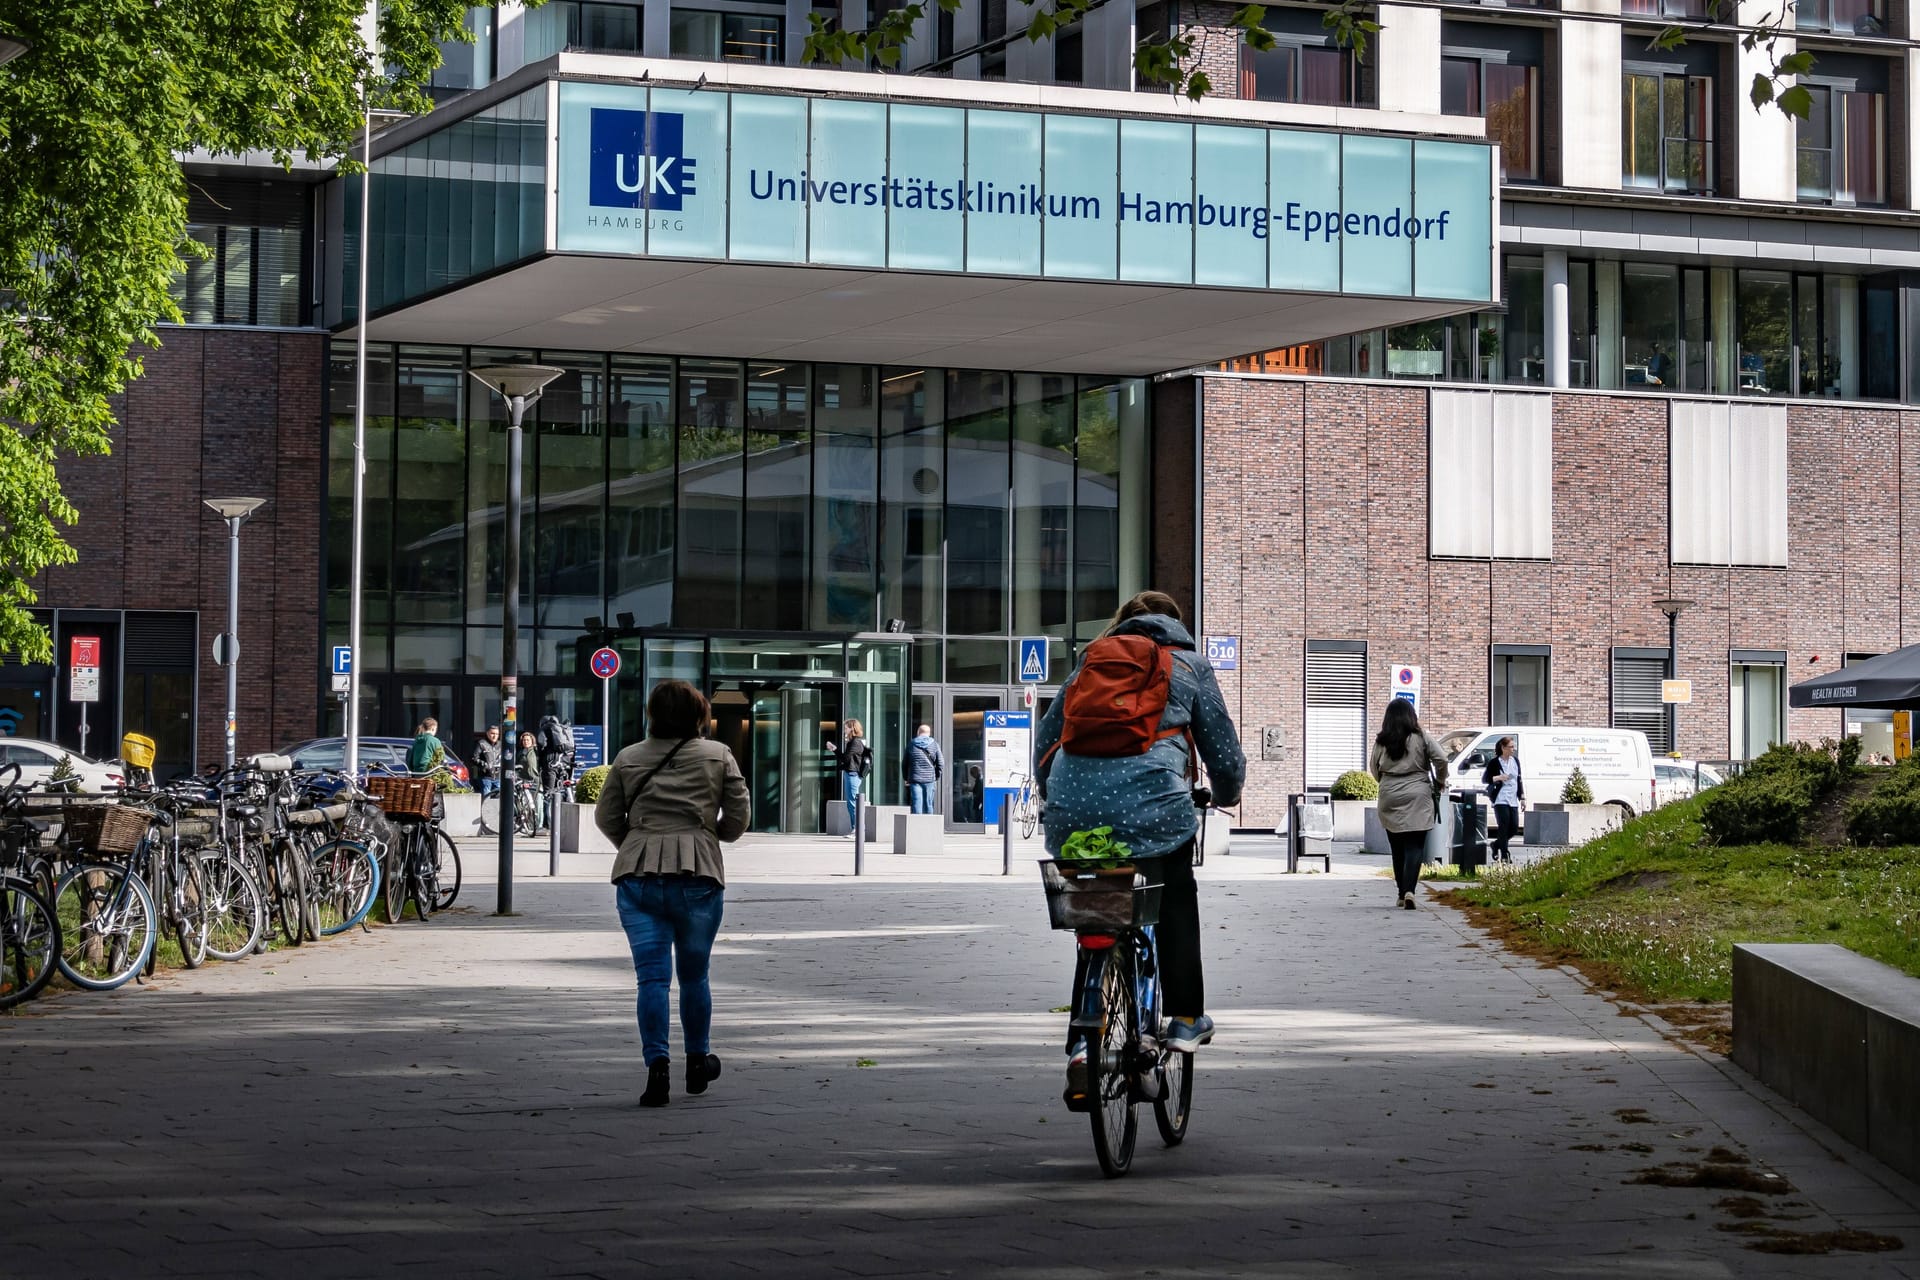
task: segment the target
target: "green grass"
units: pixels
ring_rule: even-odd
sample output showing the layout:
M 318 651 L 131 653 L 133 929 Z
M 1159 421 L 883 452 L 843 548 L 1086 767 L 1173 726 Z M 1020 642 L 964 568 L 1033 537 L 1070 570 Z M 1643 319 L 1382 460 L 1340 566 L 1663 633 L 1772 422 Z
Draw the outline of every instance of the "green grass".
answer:
M 1665 806 L 1588 845 L 1525 866 L 1490 868 L 1476 885 L 1456 890 L 1457 898 L 1492 911 L 1521 939 L 1583 963 L 1624 993 L 1640 999 L 1722 1001 L 1731 997 L 1731 947 L 1740 941 L 1837 943 L 1920 977 L 1920 851 L 1913 848 L 1808 848 L 1772 845 L 1719 848 L 1703 844 L 1697 799 Z

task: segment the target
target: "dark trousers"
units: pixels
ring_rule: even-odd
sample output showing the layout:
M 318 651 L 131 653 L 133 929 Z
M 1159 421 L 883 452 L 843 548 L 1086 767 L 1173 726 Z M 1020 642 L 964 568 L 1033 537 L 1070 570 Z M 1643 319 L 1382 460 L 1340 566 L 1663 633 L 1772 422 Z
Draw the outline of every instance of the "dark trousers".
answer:
M 1424 862 L 1428 830 L 1408 832 L 1387 832 L 1393 860 L 1396 893 L 1401 895 L 1414 892 L 1417 888 L 1421 866 Z
M 1163 887 L 1159 922 L 1154 930 L 1162 989 L 1162 1016 L 1195 1018 L 1206 1012 L 1197 890 L 1192 864 L 1191 843 L 1158 860 Z M 1089 979 L 1089 951 L 1077 949 L 1072 1005 L 1075 1010 L 1090 1010 L 1098 1006 L 1099 994 L 1085 990 Z M 1077 1034 L 1069 1029 L 1067 1049 L 1071 1050 Z
M 1496 860 L 1511 861 L 1509 843 L 1519 830 L 1519 810 L 1517 806 L 1505 804 L 1499 804 L 1492 807 L 1497 824 L 1494 838 L 1491 843 L 1491 856 Z

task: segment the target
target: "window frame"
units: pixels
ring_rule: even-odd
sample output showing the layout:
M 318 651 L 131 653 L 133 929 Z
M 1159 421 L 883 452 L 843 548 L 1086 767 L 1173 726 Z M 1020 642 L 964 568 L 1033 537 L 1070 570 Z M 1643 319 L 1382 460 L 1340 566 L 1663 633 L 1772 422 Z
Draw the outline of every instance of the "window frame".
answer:
M 1350 48 L 1341 48 L 1329 37 L 1321 39 L 1286 32 L 1273 32 L 1274 44 L 1271 50 L 1256 51 L 1243 42 L 1240 46 L 1238 66 L 1242 99 L 1300 105 L 1372 108 L 1377 101 L 1377 87 L 1373 75 L 1373 62 L 1360 57 Z M 1308 51 L 1331 51 L 1343 56 L 1343 86 L 1346 92 L 1344 101 L 1327 103 L 1312 101 L 1303 96 L 1305 89 L 1304 54 Z M 1283 54 L 1292 60 L 1291 76 L 1297 95 L 1289 98 L 1260 98 L 1257 93 L 1257 59 Z M 1256 87 L 1254 92 L 1248 93 L 1249 85 Z
M 1522 68 L 1529 73 L 1527 94 L 1530 111 L 1527 126 L 1530 173 L 1516 175 L 1509 167 L 1506 148 L 1502 148 L 1501 184 L 1537 185 L 1544 182 L 1543 162 L 1544 138 L 1542 124 L 1541 97 L 1544 78 L 1544 55 L 1538 60 L 1531 60 L 1523 53 L 1507 49 L 1444 42 L 1441 51 L 1442 73 L 1442 114 L 1487 120 L 1489 107 L 1487 67 L 1494 66 Z M 1445 105 L 1445 66 L 1448 61 L 1474 63 L 1476 110 L 1469 112 L 1451 111 Z
M 1628 191 L 1649 190 L 1665 195 L 1712 196 L 1717 192 L 1719 173 L 1715 123 L 1720 108 L 1718 74 L 1703 74 L 1684 65 L 1622 60 L 1622 184 Z M 1657 105 L 1659 140 L 1657 168 L 1652 185 L 1635 181 L 1629 166 L 1631 151 L 1624 117 L 1633 111 L 1630 81 L 1635 77 L 1653 78 L 1658 82 Z M 1704 137 L 1687 132 L 1684 117 L 1676 134 L 1666 115 L 1666 80 L 1681 80 L 1683 100 L 1691 103 L 1694 82 L 1707 82 L 1706 102 L 1701 121 Z M 1668 145 L 1675 142 L 1704 147 L 1706 155 L 1704 180 L 1701 185 L 1676 185 L 1668 166 Z
M 1795 121 L 1796 202 L 1837 207 L 1883 208 L 1889 205 L 1888 91 L 1861 87 L 1860 77 L 1808 75 L 1800 77 L 1798 83 L 1815 94 L 1826 94 L 1827 134 L 1825 146 L 1808 146 L 1803 140 L 1815 111 L 1810 109 L 1807 117 Z M 1838 166 L 1842 157 L 1848 157 L 1846 115 L 1835 95 L 1869 98 L 1874 120 L 1876 154 L 1871 157 L 1877 199 L 1861 201 L 1852 190 L 1843 194 Z M 1800 158 L 1809 153 L 1823 153 L 1828 159 L 1827 194 L 1808 195 L 1800 180 Z M 1846 187 L 1856 187 L 1849 163 Z
M 1512 659 L 1540 659 L 1540 701 L 1541 720 L 1526 723 L 1524 727 L 1545 727 L 1553 724 L 1552 687 L 1552 646 L 1535 644 L 1495 644 L 1489 647 L 1489 698 L 1488 707 L 1489 725 L 1522 725 L 1511 718 L 1513 704 Z M 1497 680 L 1505 664 L 1505 702 L 1507 715 L 1503 717 L 1497 710 L 1496 691 L 1501 687 Z

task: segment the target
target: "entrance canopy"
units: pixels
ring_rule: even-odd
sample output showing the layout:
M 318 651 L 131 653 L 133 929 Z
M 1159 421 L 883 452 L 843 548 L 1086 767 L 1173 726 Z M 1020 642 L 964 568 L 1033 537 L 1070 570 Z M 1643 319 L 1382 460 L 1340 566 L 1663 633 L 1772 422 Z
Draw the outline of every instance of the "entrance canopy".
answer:
M 1122 374 L 1148 373 L 1483 307 L 1496 300 L 1497 167 L 1484 140 L 1427 134 L 1435 122 L 1383 112 L 1355 113 L 1372 132 L 1284 125 L 1228 113 L 1272 113 L 1267 104 L 1189 103 L 1167 96 L 1022 88 L 1020 98 L 982 101 L 1000 87 L 851 74 L 778 72 L 567 54 L 452 107 L 382 135 L 370 182 L 369 333 L 375 340 Z M 354 321 L 358 179 L 335 184 L 329 244 L 343 246 L 331 315 Z
M 1788 699 L 1792 707 L 1920 708 L 1920 645 L 1913 645 L 1863 661 L 1791 686 Z

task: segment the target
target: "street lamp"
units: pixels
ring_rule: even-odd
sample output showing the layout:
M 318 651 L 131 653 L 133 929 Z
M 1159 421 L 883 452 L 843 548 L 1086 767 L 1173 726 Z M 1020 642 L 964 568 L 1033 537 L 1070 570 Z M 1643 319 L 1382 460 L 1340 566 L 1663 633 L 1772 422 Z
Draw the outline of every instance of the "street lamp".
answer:
M 1680 614 L 1693 605 L 1694 601 L 1678 598 L 1665 598 L 1654 601 L 1655 606 L 1667 616 L 1669 624 L 1669 649 L 1667 667 L 1668 680 L 1677 679 L 1677 621 Z M 1677 703 L 1666 702 L 1666 725 L 1669 754 L 1675 756 L 1679 754 L 1677 738 Z
M 226 668 L 225 767 L 230 769 L 235 765 L 237 687 L 239 583 L 239 544 L 240 528 L 267 499 L 251 497 L 205 498 L 203 504 L 227 522 L 229 531 L 228 623 L 226 632 L 217 638 L 215 644 L 215 661 Z
M 502 752 L 499 825 L 498 915 L 511 915 L 514 818 L 514 791 L 512 769 L 517 742 L 517 643 L 520 540 L 522 421 L 525 409 L 539 399 L 543 388 L 565 371 L 557 367 L 538 365 L 503 365 L 471 369 L 469 374 L 503 398 L 509 411 L 505 524 L 502 655 L 500 689 L 504 747 Z

